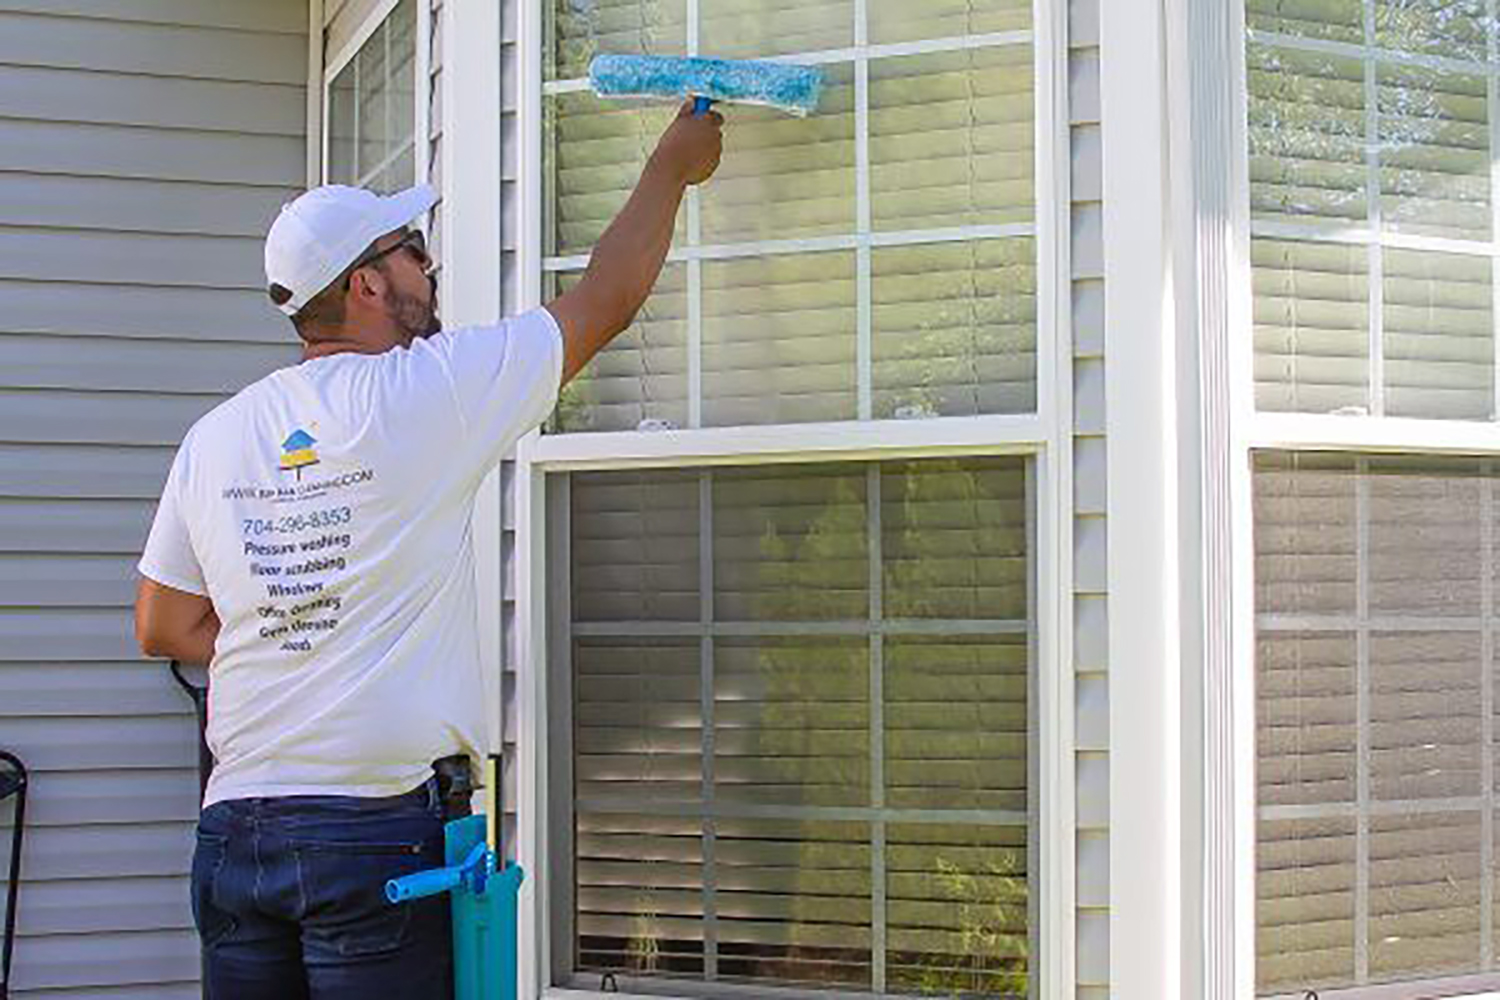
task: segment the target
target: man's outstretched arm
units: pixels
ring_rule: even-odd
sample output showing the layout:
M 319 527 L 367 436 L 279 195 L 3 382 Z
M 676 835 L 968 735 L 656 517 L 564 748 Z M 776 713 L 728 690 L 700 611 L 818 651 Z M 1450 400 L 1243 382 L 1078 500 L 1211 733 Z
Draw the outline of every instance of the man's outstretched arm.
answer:
M 571 380 L 608 342 L 628 327 L 652 290 L 669 251 L 677 212 L 686 187 L 706 181 L 717 168 L 722 148 L 722 118 L 715 111 L 695 117 L 689 101 L 663 134 L 628 201 L 598 241 L 584 275 L 576 286 L 546 305 L 562 329 L 564 341 L 563 384 Z

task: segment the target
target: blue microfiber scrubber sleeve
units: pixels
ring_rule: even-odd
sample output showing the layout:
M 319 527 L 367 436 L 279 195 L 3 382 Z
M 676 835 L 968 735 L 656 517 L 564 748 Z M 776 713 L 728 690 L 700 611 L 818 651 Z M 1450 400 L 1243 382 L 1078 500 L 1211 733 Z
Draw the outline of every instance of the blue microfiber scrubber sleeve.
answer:
M 718 102 L 765 105 L 803 116 L 816 110 L 823 81 L 821 68 L 760 61 L 614 54 L 601 54 L 592 59 L 589 72 L 591 87 L 599 97 L 657 97 L 667 99 L 684 99 L 689 96 L 704 97 Z

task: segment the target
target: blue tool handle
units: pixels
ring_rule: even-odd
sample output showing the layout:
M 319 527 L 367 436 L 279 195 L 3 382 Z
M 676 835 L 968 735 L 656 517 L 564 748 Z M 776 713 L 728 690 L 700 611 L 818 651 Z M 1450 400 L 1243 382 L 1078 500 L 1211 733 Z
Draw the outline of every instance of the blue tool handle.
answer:
M 693 117 L 701 117 L 707 114 L 714 102 L 710 98 L 703 96 L 695 96 L 694 100 Z
M 387 881 L 385 889 L 386 897 L 393 904 L 448 892 L 459 886 L 462 880 L 463 869 L 455 866 L 419 872 Z

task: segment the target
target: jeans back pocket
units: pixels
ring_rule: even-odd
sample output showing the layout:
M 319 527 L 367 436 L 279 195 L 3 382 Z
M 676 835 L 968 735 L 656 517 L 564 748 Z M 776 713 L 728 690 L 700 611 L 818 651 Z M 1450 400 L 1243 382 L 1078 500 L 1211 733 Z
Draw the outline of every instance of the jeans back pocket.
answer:
M 354 841 L 298 840 L 294 847 L 305 906 L 303 921 L 303 943 L 311 961 L 319 951 L 343 957 L 378 954 L 400 949 L 408 939 L 413 913 L 412 905 L 393 905 L 385 898 L 386 881 L 443 864 L 440 835 L 433 839 L 396 841 Z

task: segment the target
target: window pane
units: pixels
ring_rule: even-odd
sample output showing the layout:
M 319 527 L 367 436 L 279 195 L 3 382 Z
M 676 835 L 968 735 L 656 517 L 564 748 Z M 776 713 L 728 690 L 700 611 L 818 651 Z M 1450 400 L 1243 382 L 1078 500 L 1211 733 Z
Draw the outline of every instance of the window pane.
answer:
M 359 91 L 358 112 L 357 174 L 362 177 L 379 171 L 387 154 L 394 149 L 395 143 L 390 127 L 389 106 L 394 97 L 388 70 L 395 68 L 387 64 L 387 25 L 382 25 L 362 48 L 356 58 Z
M 856 417 L 856 261 L 852 253 L 819 253 L 705 262 L 703 269 L 703 371 L 705 402 L 704 425 L 714 426 L 847 420 Z
M 817 3 L 800 4 L 786 0 L 699 0 L 701 24 L 700 43 L 702 55 L 727 58 L 760 58 L 768 56 L 846 48 L 853 44 L 853 0 L 823 0 Z
M 330 86 L 328 94 L 328 153 L 327 176 L 331 183 L 351 183 L 356 175 L 355 153 L 357 101 L 356 73 L 357 57 L 339 72 Z
M 726 128 L 725 153 L 715 176 L 702 187 L 702 243 L 711 244 L 808 238 L 851 232 L 855 225 L 855 132 L 853 71 L 847 65 L 828 67 L 818 112 L 803 119 L 770 109 L 738 106 L 727 110 L 732 123 Z
M 1494 836 L 1495 809 L 1493 728 L 1495 609 L 1482 599 L 1496 578 L 1495 477 L 1489 461 L 1466 459 L 1261 454 L 1256 457 L 1256 570 L 1258 581 L 1258 985 L 1263 994 L 1336 989 L 1492 972 L 1481 939 L 1487 923 L 1483 843 Z
M 1255 218 L 1282 221 L 1362 222 L 1368 218 L 1368 174 L 1365 159 L 1367 129 L 1363 64 L 1358 59 L 1250 43 L 1247 47 L 1249 111 L 1250 198 Z
M 572 891 L 572 973 L 561 985 L 597 986 L 600 972 L 614 972 L 622 991 L 695 993 L 690 982 L 652 983 L 662 978 L 862 992 L 1016 997 L 1029 995 L 1031 654 L 1025 463 L 1015 458 L 982 459 L 585 473 L 568 475 L 566 514 L 553 528 L 567 533 L 572 589 L 553 596 L 571 633 L 572 693 L 556 731 L 570 734 L 574 853 L 558 859 L 557 878 Z M 698 524 L 710 526 L 705 552 L 694 542 Z M 990 547 L 1002 550 L 1003 571 L 991 569 Z
M 869 579 L 866 510 L 866 478 L 861 468 L 846 466 L 792 466 L 771 470 L 728 470 L 715 474 L 713 522 L 715 617 L 725 620 L 855 620 L 869 615 Z
M 717 869 L 723 879 L 714 893 L 717 909 L 717 966 L 719 978 L 729 982 L 747 982 L 829 989 L 867 989 L 871 979 L 870 837 L 867 823 L 738 819 L 719 822 L 715 842 Z
M 929 229 L 1028 222 L 1034 218 L 1034 104 L 1030 47 L 1017 45 L 875 60 L 870 67 L 871 216 L 875 230 Z
M 755 639 L 725 638 L 715 642 L 715 726 L 714 793 L 717 800 L 729 803 L 793 806 L 864 806 L 869 804 L 869 656 L 866 640 L 828 637 L 764 637 Z
M 1398 416 L 1488 420 L 1494 416 L 1494 336 L 1491 260 L 1484 257 L 1390 249 L 1384 252 L 1383 295 L 1386 413 Z
M 1376 42 L 1382 48 L 1465 60 L 1484 61 L 1488 54 L 1485 0 L 1373 0 Z
M 891 463 L 882 466 L 881 491 L 885 614 L 899 618 L 994 619 L 1019 620 L 1026 616 L 1028 579 L 1025 481 L 1014 468 L 970 459 L 949 462 Z
M 1477 813 L 1461 812 L 1375 818 L 1370 823 L 1370 966 L 1372 975 L 1390 979 L 1408 979 L 1474 971 L 1480 946 L 1481 818 Z
M 1256 400 L 1261 410 L 1328 413 L 1338 411 L 1368 413 L 1369 254 L 1366 247 L 1339 244 L 1257 239 L 1252 241 Z
M 1261 821 L 1257 827 L 1257 991 L 1263 994 L 1304 991 L 1314 984 L 1346 984 L 1355 980 L 1355 921 L 1357 833 L 1354 819 L 1331 818 L 1311 820 Z
M 575 788 L 582 808 L 599 808 L 644 795 L 654 801 L 696 801 L 701 793 L 702 759 L 699 648 L 697 640 L 615 637 L 605 640 L 580 639 L 575 643 L 574 656 L 578 695 L 575 711 Z
M 1028 640 L 1025 635 L 995 636 L 916 637 L 887 640 L 884 649 L 886 805 L 899 809 L 1007 810 L 1023 816 L 1028 808 Z
M 872 333 L 874 414 L 878 419 L 1034 412 L 1036 405 L 1036 347 L 1037 339 L 1035 243 L 1029 239 L 975 241 L 874 249 L 872 256 Z
M 984 827 L 962 824 L 892 825 L 887 832 L 887 903 L 889 988 L 894 992 L 956 997 L 1029 997 L 1029 891 L 1027 841 L 1024 827 Z
M 913 3 L 908 0 L 869 0 L 869 36 L 872 43 L 882 44 L 932 38 L 1028 30 L 1031 26 L 1031 0 L 925 0 L 921 3 Z
M 1385 227 L 1407 233 L 1488 241 L 1491 233 L 1490 188 L 1490 141 L 1487 107 L 1487 82 L 1484 77 L 1422 67 L 1378 65 L 1379 98 L 1381 218 Z
M 653 474 L 577 474 L 572 494 L 575 529 L 571 540 L 573 613 L 579 621 L 646 620 L 698 621 L 701 616 L 699 594 L 699 475 L 689 472 Z
M 544 235 L 548 255 L 567 255 L 587 252 L 624 205 L 660 135 L 677 110 L 667 105 L 639 105 L 634 102 L 602 102 L 587 93 L 570 93 L 547 98 L 544 103 L 544 195 L 547 213 Z M 686 233 L 683 212 L 678 215 L 677 241 Z
M 562 431 L 586 431 L 671 429 L 689 426 L 686 270 L 680 265 L 668 265 L 630 328 L 616 338 L 563 390 L 552 418 L 552 428 Z M 557 274 L 553 294 L 563 293 L 575 285 L 582 272 Z
M 1363 41 L 1364 0 L 1312 0 L 1290 3 L 1285 0 L 1245 0 L 1246 25 L 1253 30 L 1291 35 L 1303 38 L 1354 43 Z
M 549 36 L 544 69 L 546 80 L 583 78 L 594 55 L 601 53 L 637 53 L 679 55 L 685 50 L 686 5 L 684 0 L 559 0 L 546 6 L 552 11 L 547 28 Z
M 1370 638 L 1370 781 L 1372 797 L 1388 800 L 1473 796 L 1481 793 L 1482 724 L 1481 635 L 1470 632 L 1373 633 Z

